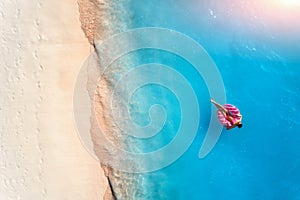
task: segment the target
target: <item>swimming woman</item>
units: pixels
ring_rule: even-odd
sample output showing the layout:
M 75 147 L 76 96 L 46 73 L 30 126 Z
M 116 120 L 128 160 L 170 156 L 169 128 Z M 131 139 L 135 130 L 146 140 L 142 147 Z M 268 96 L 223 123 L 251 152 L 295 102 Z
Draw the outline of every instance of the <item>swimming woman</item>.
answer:
M 218 113 L 218 118 L 221 124 L 228 130 L 229 130 L 237 126 L 239 128 L 243 127 L 242 126 L 242 121 L 241 123 L 242 117 L 242 115 L 241 115 L 239 110 L 234 106 L 230 104 L 224 104 L 224 106 L 223 106 L 219 104 L 212 98 L 211 99 L 211 103 L 212 103 L 218 108 L 217 115 Z

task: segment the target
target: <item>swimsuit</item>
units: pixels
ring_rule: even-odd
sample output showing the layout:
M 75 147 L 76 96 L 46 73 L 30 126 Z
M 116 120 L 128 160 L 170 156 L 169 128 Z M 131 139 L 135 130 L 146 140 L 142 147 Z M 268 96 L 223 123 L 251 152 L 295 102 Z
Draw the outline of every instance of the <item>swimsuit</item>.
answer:
M 227 109 L 228 113 L 225 114 L 225 116 L 222 114 L 224 113 L 219 110 L 217 112 L 218 118 L 221 124 L 226 127 L 231 127 L 239 122 L 241 119 L 240 111 L 234 106 L 230 104 L 226 104 L 223 106 Z

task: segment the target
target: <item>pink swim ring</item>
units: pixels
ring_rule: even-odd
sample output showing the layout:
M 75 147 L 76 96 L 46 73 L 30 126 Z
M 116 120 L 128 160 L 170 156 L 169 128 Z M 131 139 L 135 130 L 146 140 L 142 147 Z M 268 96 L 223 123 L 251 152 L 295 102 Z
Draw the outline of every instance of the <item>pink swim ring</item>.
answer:
M 217 112 L 218 117 L 219 121 L 222 125 L 226 127 L 230 127 L 234 125 L 237 122 L 241 120 L 240 110 L 233 105 L 229 104 L 224 104 L 224 106 L 229 112 L 230 113 L 225 115 L 227 116 L 224 116 L 222 112 L 219 109 Z M 230 118 L 231 115 L 231 120 Z

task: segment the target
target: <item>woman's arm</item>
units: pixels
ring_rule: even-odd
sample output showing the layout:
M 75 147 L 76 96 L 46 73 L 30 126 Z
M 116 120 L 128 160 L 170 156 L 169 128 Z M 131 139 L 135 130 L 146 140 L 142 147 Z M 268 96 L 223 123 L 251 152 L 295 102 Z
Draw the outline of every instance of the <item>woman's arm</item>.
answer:
M 236 114 L 237 117 L 239 117 L 239 121 L 242 121 L 242 115 L 240 114 Z
M 234 125 L 230 126 L 228 126 L 227 125 L 226 130 L 229 130 L 236 127 L 235 123 Z

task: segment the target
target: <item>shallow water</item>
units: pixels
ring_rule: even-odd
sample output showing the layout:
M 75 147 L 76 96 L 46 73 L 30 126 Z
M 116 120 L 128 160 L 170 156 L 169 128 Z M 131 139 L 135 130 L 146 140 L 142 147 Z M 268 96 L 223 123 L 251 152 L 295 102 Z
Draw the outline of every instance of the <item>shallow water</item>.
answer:
M 300 126 L 300 98 L 299 94 L 300 86 L 300 33 L 300 26 L 297 19 L 300 15 L 295 8 L 275 0 L 263 2 L 255 1 L 251 2 L 239 1 L 214 1 L 153 0 L 149 1 L 128 1 L 127 7 L 130 18 L 127 25 L 128 29 L 144 27 L 160 27 L 172 29 L 183 33 L 192 38 L 205 48 L 214 61 L 222 77 L 225 87 L 227 102 L 235 105 L 243 112 L 243 129 L 224 130 L 217 144 L 207 157 L 199 159 L 198 154 L 210 120 L 210 95 L 202 78 L 196 73 L 192 65 L 179 56 L 169 52 L 155 49 L 143 49 L 126 55 L 132 58 L 130 65 L 135 66 L 148 63 L 158 63 L 170 66 L 184 76 L 190 83 L 196 94 L 199 104 L 201 117 L 196 137 L 188 150 L 175 162 L 168 166 L 157 171 L 140 174 L 143 181 L 139 182 L 144 190 L 132 199 L 262 199 L 299 199 L 300 195 L 300 150 L 298 146 L 300 142 L 299 130 Z M 169 143 L 175 136 L 181 120 L 180 102 L 168 89 L 154 84 L 150 84 L 140 88 L 131 96 L 130 105 L 131 118 L 139 125 L 147 125 L 150 121 L 148 110 L 152 105 L 157 103 L 163 106 L 167 116 L 165 125 L 159 133 L 150 139 L 129 140 L 143 152 L 150 152 L 160 148 Z M 165 80 L 162 72 L 156 75 Z M 162 159 L 169 156 L 164 154 Z M 295 7 L 300 9 L 300 4 Z M 124 69 L 130 69 L 127 65 Z

